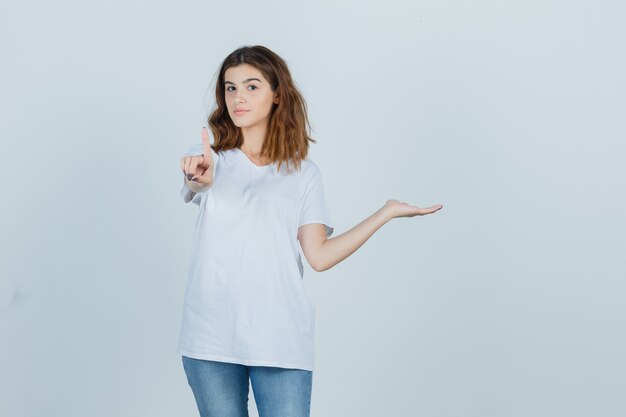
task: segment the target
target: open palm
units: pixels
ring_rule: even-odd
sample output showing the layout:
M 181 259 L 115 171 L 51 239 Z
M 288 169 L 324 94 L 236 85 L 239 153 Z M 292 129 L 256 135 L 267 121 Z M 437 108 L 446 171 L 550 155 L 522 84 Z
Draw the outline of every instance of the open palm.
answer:
M 444 206 L 440 204 L 434 206 L 423 208 L 418 207 L 410 205 L 404 202 L 399 201 L 394 199 L 389 199 L 386 203 L 384 207 L 389 213 L 392 218 L 399 217 L 413 217 L 417 215 L 424 215 L 433 213 L 441 209 Z

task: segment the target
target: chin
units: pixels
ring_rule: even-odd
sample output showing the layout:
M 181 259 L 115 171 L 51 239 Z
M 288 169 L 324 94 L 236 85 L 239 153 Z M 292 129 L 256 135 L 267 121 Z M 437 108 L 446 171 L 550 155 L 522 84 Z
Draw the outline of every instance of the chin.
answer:
M 233 121 L 233 123 L 236 127 L 241 128 L 249 127 L 251 124 L 248 123 L 248 124 L 237 122 Z

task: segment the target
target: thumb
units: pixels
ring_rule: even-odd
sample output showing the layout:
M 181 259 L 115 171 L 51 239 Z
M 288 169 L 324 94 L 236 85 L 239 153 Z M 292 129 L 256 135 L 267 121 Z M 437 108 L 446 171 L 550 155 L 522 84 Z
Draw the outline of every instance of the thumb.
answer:
M 211 184 L 213 180 L 213 169 L 210 165 L 209 167 L 202 171 L 201 175 L 197 176 L 196 177 L 196 181 L 200 183 L 207 184 Z

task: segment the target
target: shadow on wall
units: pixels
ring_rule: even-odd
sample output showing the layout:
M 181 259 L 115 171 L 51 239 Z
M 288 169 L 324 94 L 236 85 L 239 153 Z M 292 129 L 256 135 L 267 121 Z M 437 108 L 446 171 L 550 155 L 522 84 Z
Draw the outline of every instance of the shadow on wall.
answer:
M 8 310 L 17 303 L 21 297 L 14 284 L 11 280 L 3 279 L 0 282 L 0 313 Z

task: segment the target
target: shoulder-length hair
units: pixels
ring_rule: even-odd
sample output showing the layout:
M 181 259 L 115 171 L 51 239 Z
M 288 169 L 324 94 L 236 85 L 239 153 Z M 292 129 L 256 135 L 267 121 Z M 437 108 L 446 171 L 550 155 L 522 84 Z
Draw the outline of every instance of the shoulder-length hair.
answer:
M 293 81 L 286 62 L 278 55 L 266 47 L 260 45 L 240 47 L 228 55 L 222 63 L 216 83 L 215 93 L 216 107 L 208 117 L 208 123 L 214 138 L 213 148 L 216 152 L 240 147 L 243 143 L 243 137 L 240 130 L 231 120 L 225 101 L 225 73 L 228 68 L 244 64 L 248 64 L 260 71 L 270 84 L 272 92 L 278 90 L 280 99 L 278 104 L 274 103 L 271 111 L 266 134 L 261 151 L 261 156 L 274 162 L 278 162 L 278 171 L 284 161 L 288 169 L 291 161 L 299 171 L 302 162 L 307 156 L 310 142 L 317 143 L 308 135 L 311 128 L 308 119 L 306 102 Z

